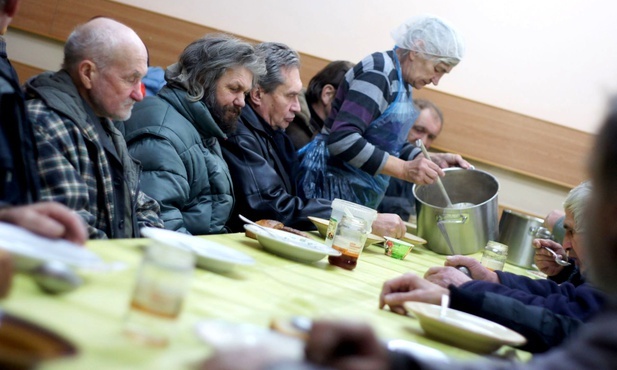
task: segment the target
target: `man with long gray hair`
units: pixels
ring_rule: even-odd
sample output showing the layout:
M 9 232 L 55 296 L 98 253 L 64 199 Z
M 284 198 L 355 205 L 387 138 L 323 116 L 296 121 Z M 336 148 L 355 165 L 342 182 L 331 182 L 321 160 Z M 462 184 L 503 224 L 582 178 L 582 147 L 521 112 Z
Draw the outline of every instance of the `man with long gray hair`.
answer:
M 195 235 L 221 233 L 226 232 L 225 226 L 234 205 L 233 189 L 229 170 L 222 156 L 218 139 L 225 140 L 229 134 L 235 131 L 237 120 L 245 103 L 245 95 L 252 87 L 254 82 L 264 71 L 263 62 L 256 54 L 253 46 L 228 35 L 214 34 L 198 39 L 187 46 L 176 63 L 168 67 L 165 74 L 166 84 L 155 97 L 149 97 L 136 105 L 132 118 L 124 123 L 125 136 L 131 155 L 141 161 L 143 167 L 142 182 L 143 190 L 160 202 L 165 228 Z

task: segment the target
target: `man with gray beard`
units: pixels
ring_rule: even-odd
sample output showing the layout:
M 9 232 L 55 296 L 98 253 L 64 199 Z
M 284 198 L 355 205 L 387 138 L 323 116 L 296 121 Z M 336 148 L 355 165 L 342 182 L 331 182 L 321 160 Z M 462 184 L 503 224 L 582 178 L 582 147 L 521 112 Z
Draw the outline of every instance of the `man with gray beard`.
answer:
M 148 97 L 135 105 L 132 118 L 124 123 L 125 137 L 131 155 L 142 162 L 142 189 L 160 203 L 162 216 L 167 229 L 197 235 L 227 232 L 225 226 L 234 205 L 233 189 L 229 170 L 222 156 L 218 139 L 227 140 L 227 135 L 235 131 L 237 120 L 245 103 L 245 94 L 251 90 L 254 82 L 265 70 L 262 60 L 258 58 L 252 45 L 227 35 L 216 34 L 206 36 L 193 42 L 185 48 L 178 62 L 168 67 L 165 74 L 166 84 L 155 97 Z

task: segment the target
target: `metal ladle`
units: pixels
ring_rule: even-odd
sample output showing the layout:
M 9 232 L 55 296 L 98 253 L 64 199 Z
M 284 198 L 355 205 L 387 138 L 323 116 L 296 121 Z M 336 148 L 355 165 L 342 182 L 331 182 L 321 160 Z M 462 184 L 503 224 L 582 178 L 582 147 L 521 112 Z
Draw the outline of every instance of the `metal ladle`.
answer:
M 438 176 L 436 181 L 439 188 L 442 194 L 446 201 L 447 207 L 448 208 L 453 208 L 453 205 L 450 199 L 442 182 L 440 176 L 439 178 Z M 426 159 L 431 160 L 430 156 L 424 145 L 423 141 L 419 139 L 415 142 L 416 146 L 417 146 L 421 148 L 423 154 Z

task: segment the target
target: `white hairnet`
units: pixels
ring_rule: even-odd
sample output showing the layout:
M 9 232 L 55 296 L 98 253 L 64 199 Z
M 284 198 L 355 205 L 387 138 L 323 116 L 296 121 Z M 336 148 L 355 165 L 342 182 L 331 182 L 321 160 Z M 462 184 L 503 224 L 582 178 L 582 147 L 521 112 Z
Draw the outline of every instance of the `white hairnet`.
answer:
M 391 31 L 391 35 L 399 48 L 415 51 L 438 59 L 450 65 L 455 65 L 459 63 L 463 56 L 464 52 L 464 46 L 462 38 L 456 29 L 444 20 L 435 16 L 427 15 L 410 18 L 398 27 Z

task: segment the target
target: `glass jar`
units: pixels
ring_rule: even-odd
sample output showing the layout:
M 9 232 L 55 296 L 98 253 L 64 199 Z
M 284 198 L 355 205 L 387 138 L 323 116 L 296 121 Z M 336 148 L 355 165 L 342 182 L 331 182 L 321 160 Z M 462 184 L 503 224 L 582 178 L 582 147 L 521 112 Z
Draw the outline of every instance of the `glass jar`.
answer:
M 365 220 L 344 215 L 338 225 L 332 243 L 332 248 L 341 252 L 341 256 L 329 256 L 328 260 L 330 264 L 338 266 L 352 271 L 357 266 L 357 260 L 362 250 L 367 237 L 367 227 Z
M 508 250 L 508 246 L 504 244 L 493 241 L 488 241 L 487 245 L 485 246 L 481 261 L 482 265 L 492 271 L 503 270 L 507 258 Z

